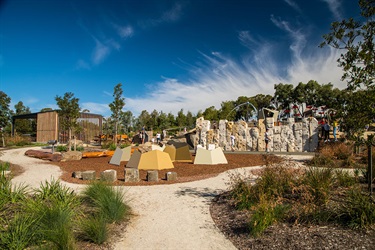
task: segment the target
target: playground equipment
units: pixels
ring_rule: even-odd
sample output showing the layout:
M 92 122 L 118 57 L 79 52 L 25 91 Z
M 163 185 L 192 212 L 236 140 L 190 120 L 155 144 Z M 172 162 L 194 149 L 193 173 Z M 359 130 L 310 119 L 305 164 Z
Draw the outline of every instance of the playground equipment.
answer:
M 131 146 L 129 146 L 122 149 L 118 147 L 116 149 L 109 163 L 111 164 L 120 166 L 121 161 L 129 161 L 129 160 L 131 156 Z
M 219 147 L 212 150 L 208 150 L 198 146 L 196 154 L 194 161 L 194 164 L 212 164 L 210 165 L 219 164 L 228 164 L 227 160 L 221 148 Z
M 144 153 L 142 153 L 138 150 L 135 150 L 131 157 L 130 158 L 126 166 L 128 168 L 135 168 L 141 170 L 155 170 L 170 169 L 174 168 L 174 166 L 172 162 L 168 153 L 163 152 L 159 150 L 155 150 Z

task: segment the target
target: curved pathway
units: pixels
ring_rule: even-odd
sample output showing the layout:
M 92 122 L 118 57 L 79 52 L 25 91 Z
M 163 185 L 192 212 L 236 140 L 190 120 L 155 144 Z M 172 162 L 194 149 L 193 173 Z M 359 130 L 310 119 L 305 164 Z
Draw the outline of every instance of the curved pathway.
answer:
M 223 249 L 227 250 L 236 249 L 232 243 L 221 233 L 215 225 L 210 215 L 209 208 L 211 200 L 218 194 L 227 189 L 227 185 L 230 179 L 228 173 L 231 172 L 237 172 L 243 175 L 247 170 L 257 168 L 255 167 L 228 171 L 212 178 L 193 182 L 167 185 L 121 187 L 124 190 L 126 199 L 136 215 L 128 226 L 122 237 L 114 244 L 114 249 L 118 250 L 129 249 Z M 24 183 L 33 188 L 38 188 L 44 180 L 58 179 L 61 173 L 59 167 L 49 164 L 42 160 L 28 157 L 23 153 L 30 148 L 21 148 L 23 149 L 4 150 L 0 156 L 0 160 L 10 162 L 22 166 L 26 172 L 16 177 L 11 181 L 16 184 Z M 77 191 L 82 189 L 83 185 L 74 184 L 63 182 L 63 184 Z

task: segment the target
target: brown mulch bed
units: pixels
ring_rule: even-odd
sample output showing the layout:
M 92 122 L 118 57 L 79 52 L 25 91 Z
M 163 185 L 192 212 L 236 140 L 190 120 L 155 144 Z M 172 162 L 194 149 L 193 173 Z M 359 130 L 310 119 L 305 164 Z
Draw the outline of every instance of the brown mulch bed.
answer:
M 61 179 L 70 183 L 85 184 L 89 182 L 81 179 L 73 178 L 71 173 L 78 171 L 95 170 L 97 178 L 100 179 L 100 173 L 105 170 L 112 169 L 116 170 L 118 180 L 113 184 L 116 185 L 132 186 L 139 185 L 161 185 L 194 181 L 208 178 L 216 176 L 221 173 L 231 169 L 253 166 L 265 165 L 265 157 L 261 154 L 225 154 L 228 164 L 207 165 L 196 165 L 192 163 L 180 162 L 173 162 L 174 168 L 172 169 L 162 170 L 158 170 L 159 182 L 147 182 L 146 178 L 147 174 L 147 170 L 139 170 L 140 177 L 140 181 L 136 183 L 124 183 L 124 169 L 127 162 L 121 162 L 120 166 L 109 164 L 110 157 L 89 158 L 83 158 L 79 161 L 59 162 L 47 162 L 50 164 L 58 165 L 63 172 Z M 172 171 L 177 173 L 177 181 L 166 181 L 165 177 L 166 173 Z
M 242 250 L 249 249 L 324 249 L 375 249 L 375 230 L 370 230 L 366 231 L 362 230 L 353 230 L 337 225 L 307 225 L 280 223 L 267 228 L 264 234 L 257 238 L 250 236 L 249 230 L 247 224 L 249 217 L 249 213 L 244 210 L 236 210 L 233 203 L 227 193 L 223 193 L 215 198 L 210 208 L 211 215 L 216 225 L 224 234 L 237 248 Z

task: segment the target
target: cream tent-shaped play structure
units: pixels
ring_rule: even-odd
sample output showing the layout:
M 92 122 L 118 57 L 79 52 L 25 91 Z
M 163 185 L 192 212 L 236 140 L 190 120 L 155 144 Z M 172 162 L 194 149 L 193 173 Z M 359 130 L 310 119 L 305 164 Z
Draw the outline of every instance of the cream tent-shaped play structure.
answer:
M 219 164 L 226 164 L 228 163 L 226 158 L 221 148 L 219 147 L 215 149 L 211 150 L 209 150 L 202 148 L 198 147 L 196 153 L 195 159 L 194 160 L 194 164 L 212 164 L 210 165 Z
M 170 169 L 174 168 L 174 166 L 170 158 L 169 154 L 166 153 L 159 150 L 154 150 L 144 153 L 139 152 L 141 151 L 135 150 L 131 157 L 130 158 L 126 166 L 126 167 L 131 168 L 136 168 L 140 170 L 155 170 Z
M 118 146 L 116 149 L 109 163 L 111 164 L 120 166 L 120 162 L 123 161 L 129 161 L 129 160 L 131 156 L 131 146 L 129 146 L 122 149 L 121 150 Z
M 189 149 L 189 147 L 187 143 L 180 143 L 178 144 L 166 145 L 164 151 L 164 152 L 168 153 L 173 163 L 175 161 L 178 162 L 193 162 L 191 156 Z

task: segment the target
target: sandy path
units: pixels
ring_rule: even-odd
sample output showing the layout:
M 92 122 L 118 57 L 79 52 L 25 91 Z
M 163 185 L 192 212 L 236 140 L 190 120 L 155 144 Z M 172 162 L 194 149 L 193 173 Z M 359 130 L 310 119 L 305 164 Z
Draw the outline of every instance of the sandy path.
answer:
M 132 249 L 223 249 L 229 250 L 237 248 L 217 229 L 210 215 L 209 208 L 210 202 L 215 195 L 227 189 L 227 184 L 229 180 L 228 172 L 219 175 L 213 178 L 193 182 L 168 185 L 123 187 L 126 199 L 137 216 L 135 217 L 127 228 L 122 237 L 114 246 L 115 250 Z M 0 160 L 9 162 L 20 165 L 25 169 L 25 173 L 14 178 L 12 182 L 16 184 L 23 183 L 28 185 L 33 188 L 38 188 L 44 180 L 58 179 L 61 173 L 60 169 L 56 165 L 47 164 L 42 160 L 31 158 L 24 155 L 24 152 L 30 148 L 26 148 L 3 151 Z M 65 185 L 77 191 L 83 188 L 83 185 L 72 184 L 63 182 Z M 229 171 L 243 173 L 255 167 Z

